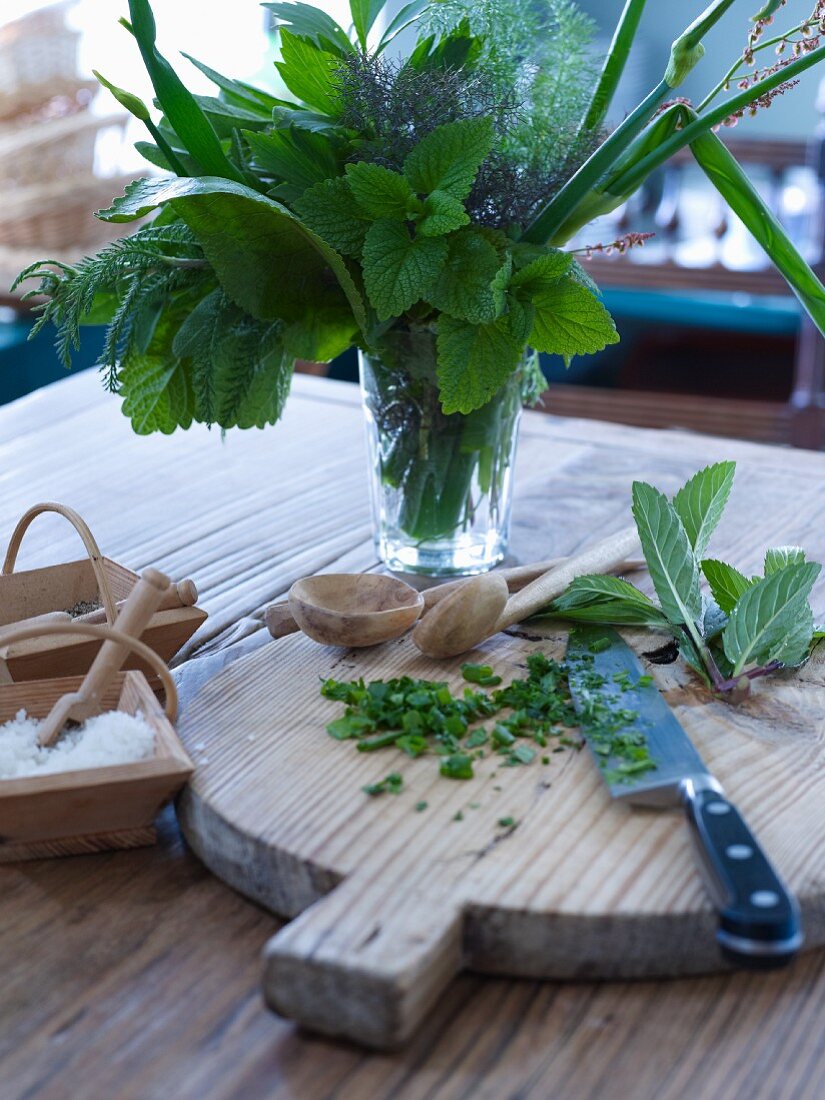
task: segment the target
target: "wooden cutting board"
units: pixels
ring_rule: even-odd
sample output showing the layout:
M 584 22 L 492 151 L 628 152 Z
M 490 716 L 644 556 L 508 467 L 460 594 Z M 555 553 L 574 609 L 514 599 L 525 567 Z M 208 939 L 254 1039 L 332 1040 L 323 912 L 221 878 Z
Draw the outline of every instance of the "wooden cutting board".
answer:
M 716 922 L 694 864 L 686 825 L 680 813 L 654 813 L 612 803 L 587 752 L 550 753 L 550 763 L 507 769 L 496 755 L 479 762 L 473 781 L 440 778 L 435 756 L 412 759 L 393 749 L 365 755 L 325 734 L 325 724 L 341 713 L 341 704 L 320 698 L 320 678 L 388 678 L 402 674 L 446 680 L 463 689 L 458 661 L 434 662 L 422 657 L 407 638 L 369 651 L 329 650 L 295 634 L 266 646 L 222 670 L 187 706 L 178 731 L 199 766 L 179 806 L 182 828 L 193 849 L 215 873 L 244 894 L 291 921 L 265 947 L 264 990 L 270 1006 L 312 1028 L 384 1049 L 401 1044 L 462 967 L 493 974 L 566 979 L 674 976 L 724 969 L 714 941 Z M 799 674 L 774 677 L 739 708 L 713 701 L 682 664 L 649 668 L 712 770 L 739 806 L 800 901 L 808 948 L 825 943 L 825 660 L 819 655 Z M 471 658 L 492 664 L 505 681 L 524 674 L 524 658 L 535 649 L 561 658 L 566 634 L 533 630 L 495 637 Z M 360 789 L 396 770 L 404 775 L 403 792 L 370 798 Z M 624 636 L 640 652 L 660 644 L 661 638 L 629 632 Z

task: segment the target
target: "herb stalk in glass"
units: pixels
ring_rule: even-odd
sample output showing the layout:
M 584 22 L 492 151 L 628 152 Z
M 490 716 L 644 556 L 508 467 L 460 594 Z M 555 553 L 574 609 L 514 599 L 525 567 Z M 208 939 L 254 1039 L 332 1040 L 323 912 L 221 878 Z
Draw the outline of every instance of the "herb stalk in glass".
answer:
M 201 422 L 227 428 L 265 427 L 281 417 L 296 359 L 328 361 L 353 346 L 362 352 L 365 398 L 374 454 L 379 457 L 381 486 L 375 486 L 379 553 L 396 568 L 437 572 L 480 571 L 501 560 L 506 544 L 519 385 L 535 398 L 542 387 L 533 352 L 570 358 L 598 352 L 619 338 L 596 288 L 565 244 L 587 223 L 619 206 L 671 155 L 686 147 L 770 257 L 821 331 L 825 333 L 825 290 L 715 132 L 767 104 L 824 57 L 825 0 L 786 31 L 766 31 L 784 2 L 770 0 L 754 18 L 737 57 L 699 105 L 668 99 L 703 56 L 703 39 L 735 0 L 715 0 L 675 40 L 661 80 L 611 133 L 603 124 L 643 13 L 644 0 L 628 0 L 601 69 L 591 62 L 592 24 L 569 0 L 410 0 L 392 17 L 380 0 L 350 0 L 350 30 L 308 3 L 267 3 L 279 23 L 280 58 L 271 91 L 234 79 L 188 57 L 219 89 L 216 97 L 192 95 L 155 44 L 155 22 L 148 0 L 129 0 L 130 19 L 121 21 L 139 49 L 154 88 L 159 116 L 134 95 L 98 77 L 120 103 L 147 126 L 150 138 L 137 148 L 164 176 L 139 180 L 98 217 L 118 224 L 154 216 L 132 235 L 73 265 L 43 260 L 22 272 L 45 298 L 36 327 L 56 323 L 58 352 L 68 367 L 83 324 L 109 325 L 100 365 L 137 433 L 169 432 Z M 403 30 L 413 46 L 400 57 L 397 37 Z

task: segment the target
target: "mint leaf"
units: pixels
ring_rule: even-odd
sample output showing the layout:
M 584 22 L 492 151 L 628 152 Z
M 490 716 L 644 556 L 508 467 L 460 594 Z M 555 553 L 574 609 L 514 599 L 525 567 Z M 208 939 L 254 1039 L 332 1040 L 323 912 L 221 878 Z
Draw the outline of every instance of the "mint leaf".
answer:
M 429 236 L 437 236 L 449 233 L 469 223 L 470 219 L 465 210 L 462 202 L 445 191 L 436 190 L 432 192 L 424 202 L 423 215 L 417 225 L 417 231 L 420 235 Z
M 732 566 L 724 562 L 713 559 L 704 559 L 701 564 L 701 568 L 709 584 L 714 598 L 723 612 L 730 613 L 739 599 L 753 582 Z
M 447 414 L 457 412 L 468 413 L 486 404 L 517 368 L 524 352 L 524 345 L 513 337 L 509 315 L 505 315 L 492 323 L 475 325 L 443 314 L 438 321 L 437 352 L 438 357 L 437 374 L 443 411 Z
M 505 279 L 510 267 L 502 263 L 498 250 L 488 241 L 483 233 L 473 227 L 451 234 L 447 239 L 448 251 L 446 261 L 434 286 L 427 296 L 427 300 L 437 309 L 454 317 L 476 323 L 493 321 L 504 308 L 504 296 L 495 278 L 503 272 Z
M 293 204 L 305 224 L 336 250 L 347 256 L 360 257 L 369 221 L 355 199 L 345 177 L 336 177 L 316 184 L 301 195 Z
M 805 563 L 805 553 L 802 548 L 795 546 L 783 546 L 770 549 L 766 552 L 764 563 L 764 572 L 766 576 L 778 571 L 788 565 Z
M 790 627 L 782 643 L 773 650 L 770 659 L 780 661 L 785 667 L 795 667 L 801 665 L 808 658 L 814 638 L 814 628 L 813 613 L 807 602 Z
M 788 653 L 798 642 L 796 627 L 801 618 L 805 618 L 806 628 L 809 621 L 806 614 L 807 599 L 822 567 L 815 563 L 804 563 L 784 567 L 751 585 L 736 604 L 723 634 L 724 652 L 734 667 L 734 675 L 738 675 L 749 665 L 762 665 L 776 659 L 783 659 L 776 654 Z
M 537 351 L 560 355 L 568 359 L 575 355 L 594 353 L 619 340 L 612 318 L 601 302 L 584 287 L 569 279 L 553 284 L 543 284 L 532 299 L 535 315 L 529 342 Z
M 674 507 L 681 520 L 697 558 L 702 558 L 707 548 L 710 538 L 718 523 L 731 492 L 736 466 L 734 461 L 715 463 L 699 471 L 678 491 L 673 500 Z
M 511 287 L 520 287 L 528 293 L 532 294 L 555 284 L 569 271 L 572 261 L 572 256 L 568 253 L 561 250 L 552 249 L 548 251 L 544 251 L 534 259 L 518 270 L 511 280 Z
M 633 512 L 647 565 L 663 611 L 673 624 L 696 624 L 702 617 L 702 601 L 697 563 L 681 520 L 673 506 L 662 493 L 646 483 L 634 482 L 632 488 Z
M 564 593 L 553 602 L 556 607 L 574 607 L 614 599 L 619 599 L 651 607 L 655 606 L 649 597 L 623 578 L 599 574 L 581 576 L 573 580 Z
M 562 595 L 553 602 L 550 608 L 551 613 L 575 621 L 585 621 L 647 625 L 658 627 L 668 627 L 668 620 L 658 607 L 648 597 L 629 582 L 621 578 L 606 575 L 594 574 L 576 578 Z
M 119 373 L 120 392 L 123 396 L 122 413 L 130 418 L 133 430 L 138 434 L 150 434 L 157 431 L 169 435 L 178 427 L 187 428 L 192 424 L 194 402 L 190 382 L 182 363 L 165 355 L 146 354 L 126 356 Z
M 485 115 L 444 124 L 436 128 L 414 147 L 407 157 L 404 166 L 404 173 L 413 188 L 418 192 L 425 195 L 437 190 L 448 192 L 457 199 L 464 200 L 469 194 L 479 168 L 492 146 L 494 133 L 491 119 Z
M 363 211 L 373 219 L 390 218 L 405 221 L 415 216 L 421 204 L 405 178 L 398 173 L 376 164 L 365 162 L 360 162 L 346 166 L 346 178 L 354 198 Z
M 387 219 L 382 219 L 375 222 L 367 232 L 363 252 L 363 268 L 366 292 L 381 321 L 401 314 L 422 298 L 426 298 L 437 279 L 447 256 L 448 246 L 442 238 L 411 238 L 405 223 Z
M 281 26 L 279 34 L 282 61 L 274 63 L 287 88 L 305 104 L 325 114 L 334 116 L 339 113 L 338 90 L 336 71 L 340 62 L 336 56 L 317 46 L 305 38 L 298 36 Z

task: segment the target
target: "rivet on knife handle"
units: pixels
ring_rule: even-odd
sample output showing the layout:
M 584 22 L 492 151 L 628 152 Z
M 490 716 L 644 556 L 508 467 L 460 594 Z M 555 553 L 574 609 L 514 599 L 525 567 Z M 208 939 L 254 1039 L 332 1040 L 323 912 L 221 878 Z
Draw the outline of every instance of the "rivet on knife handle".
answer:
M 686 780 L 683 786 L 686 811 L 691 828 L 691 834 L 708 887 L 718 903 L 720 918 L 717 940 L 725 956 L 737 966 L 752 969 L 766 969 L 785 965 L 797 954 L 803 940 L 797 902 L 777 873 L 737 809 L 720 791 Z

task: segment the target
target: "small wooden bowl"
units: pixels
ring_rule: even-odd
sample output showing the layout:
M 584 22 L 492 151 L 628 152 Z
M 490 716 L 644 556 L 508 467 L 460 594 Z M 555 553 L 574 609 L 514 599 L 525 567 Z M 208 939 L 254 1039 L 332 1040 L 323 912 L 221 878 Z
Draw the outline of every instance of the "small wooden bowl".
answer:
M 289 591 L 289 606 L 295 620 L 302 631 L 314 640 L 323 644 L 346 647 L 367 647 L 397 638 L 411 628 L 421 615 L 424 607 L 423 595 L 404 582 L 382 574 L 324 574 L 297 580 Z
M 142 672 L 118 672 L 102 698 L 104 709 L 134 714 L 139 711 L 155 732 L 155 752 L 151 758 L 126 764 L 0 780 L 0 863 L 45 857 L 143 846 L 155 843 L 154 821 L 161 806 L 175 795 L 195 768 Z M 44 718 L 61 695 L 79 689 L 83 677 L 69 677 L 22 684 L 0 685 L 0 725 L 10 720 L 23 708 L 31 717 Z

